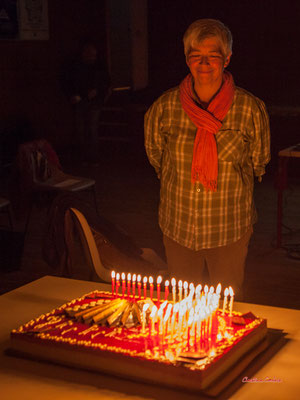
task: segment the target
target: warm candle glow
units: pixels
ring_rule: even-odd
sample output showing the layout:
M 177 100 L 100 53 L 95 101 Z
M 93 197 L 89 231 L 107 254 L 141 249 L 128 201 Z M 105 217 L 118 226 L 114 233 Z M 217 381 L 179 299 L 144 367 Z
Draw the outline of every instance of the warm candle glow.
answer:
M 172 289 L 172 298 L 174 303 L 176 303 L 176 279 L 174 278 L 171 279 Z
M 165 300 L 167 300 L 169 295 L 169 280 L 166 280 L 164 284 L 165 284 Z
M 179 280 L 178 282 L 179 296 L 179 302 L 181 302 L 182 298 L 182 287 L 183 285 L 182 280 Z
M 135 294 L 136 278 L 136 274 L 133 274 L 132 279 L 132 294 L 133 298 L 135 298 Z
M 147 279 L 146 275 L 143 279 L 143 283 L 144 293 L 144 298 L 146 298 L 147 283 Z
M 115 271 L 112 271 L 111 274 L 111 281 L 112 291 L 112 295 L 114 295 L 115 285 Z
M 153 277 L 151 276 L 149 277 L 150 291 L 150 297 L 152 301 L 153 298 L 153 286 L 154 288 L 153 281 Z
M 222 315 L 226 314 L 225 313 L 226 308 L 227 304 L 227 299 L 229 292 L 228 288 L 226 288 L 224 292 L 223 308 Z
M 160 276 L 158 276 L 157 281 L 157 299 L 159 303 L 160 300 L 160 285 L 162 281 L 162 277 Z
M 229 310 L 229 316 L 232 317 L 233 304 L 234 298 L 234 292 L 231 286 L 229 286 L 229 293 L 231 297 L 230 299 Z
M 141 299 L 141 284 L 142 286 L 141 281 L 141 276 L 140 273 L 137 277 L 138 294 L 138 298 Z
M 188 282 L 186 281 L 185 280 L 183 285 L 184 289 L 184 298 L 188 297 L 187 296 L 188 288 Z

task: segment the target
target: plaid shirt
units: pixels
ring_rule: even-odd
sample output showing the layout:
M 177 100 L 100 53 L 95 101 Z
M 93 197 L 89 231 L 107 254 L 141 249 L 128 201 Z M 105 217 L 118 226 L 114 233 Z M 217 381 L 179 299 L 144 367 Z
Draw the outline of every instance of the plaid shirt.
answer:
M 256 215 L 253 199 L 254 176 L 261 177 L 265 172 L 265 167 L 270 159 L 270 143 L 269 120 L 264 103 L 248 92 L 240 88 L 236 87 L 233 103 L 223 122 L 222 126 L 215 136 L 217 144 L 218 158 L 218 179 L 216 192 L 206 191 L 200 183 L 192 184 L 191 179 L 191 170 L 194 141 L 197 129 L 182 108 L 179 96 L 179 86 L 168 91 L 155 101 L 145 115 L 145 147 L 150 162 L 155 169 L 161 183 L 159 213 L 159 224 L 163 234 L 184 246 L 196 250 L 223 246 L 236 241 L 241 238 L 255 221 Z

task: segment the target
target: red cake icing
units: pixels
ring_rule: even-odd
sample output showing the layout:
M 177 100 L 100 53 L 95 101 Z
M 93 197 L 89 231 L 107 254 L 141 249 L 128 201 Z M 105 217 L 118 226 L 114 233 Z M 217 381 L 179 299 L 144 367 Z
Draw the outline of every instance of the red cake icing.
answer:
M 228 382 L 264 348 L 263 344 L 267 331 L 266 320 L 256 317 L 250 313 L 242 315 L 233 311 L 231 318 L 227 312 L 223 316 L 221 309 L 215 313 L 210 326 L 210 335 L 204 332 L 198 338 L 189 331 L 179 340 L 169 334 L 159 334 L 158 327 L 154 334 L 149 322 L 143 327 L 138 323 L 131 327 L 121 326 L 107 326 L 107 322 L 102 320 L 102 325 L 95 324 L 92 320 L 89 324 L 74 315 L 79 315 L 84 307 L 91 311 L 101 302 L 105 300 L 107 304 L 114 299 L 110 293 L 95 291 L 89 294 L 68 303 L 23 325 L 11 333 L 11 344 L 12 348 L 27 355 L 78 367 L 107 372 L 148 382 L 154 382 L 164 385 L 200 391 L 210 386 L 217 380 L 225 377 Z

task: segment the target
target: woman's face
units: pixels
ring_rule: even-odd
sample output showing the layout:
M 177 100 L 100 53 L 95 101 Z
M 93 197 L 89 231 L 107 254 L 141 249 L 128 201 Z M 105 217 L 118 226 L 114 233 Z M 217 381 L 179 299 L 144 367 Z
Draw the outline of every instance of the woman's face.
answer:
M 187 57 L 187 64 L 193 77 L 195 82 L 195 86 L 199 88 L 205 86 L 209 86 L 214 87 L 222 84 L 223 70 L 229 63 L 231 54 L 226 57 L 223 56 L 220 40 L 216 37 L 209 37 L 193 47 Z

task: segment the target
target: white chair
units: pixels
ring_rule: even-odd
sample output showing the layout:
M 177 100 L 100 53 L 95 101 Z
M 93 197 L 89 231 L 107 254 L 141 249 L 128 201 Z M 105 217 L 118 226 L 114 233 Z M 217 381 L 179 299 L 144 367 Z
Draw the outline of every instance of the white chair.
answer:
M 74 223 L 79 234 L 86 261 L 88 265 L 87 266 L 90 272 L 90 280 L 93 280 L 93 276 L 95 273 L 102 282 L 111 282 L 111 271 L 122 272 L 140 273 L 146 275 L 154 274 L 154 277 L 160 275 L 164 277 L 167 275 L 167 265 L 153 250 L 148 248 L 142 249 L 141 259 L 145 261 L 145 266 L 141 271 L 140 266 L 136 266 L 134 258 L 132 258 L 132 271 L 125 271 L 121 270 L 122 266 L 117 265 L 107 268 L 101 260 L 101 255 L 97 246 L 92 230 L 83 214 L 75 208 L 70 208 Z M 124 258 L 128 256 L 124 256 Z

